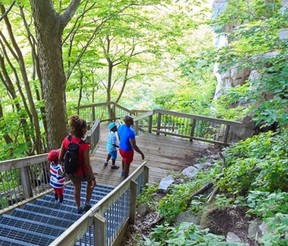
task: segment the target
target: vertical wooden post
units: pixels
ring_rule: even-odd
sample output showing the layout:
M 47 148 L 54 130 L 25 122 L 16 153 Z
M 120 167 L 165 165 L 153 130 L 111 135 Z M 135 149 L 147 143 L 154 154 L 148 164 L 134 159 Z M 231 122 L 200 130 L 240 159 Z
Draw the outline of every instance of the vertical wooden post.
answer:
M 107 245 L 106 241 L 107 237 L 106 226 L 106 219 L 101 215 L 97 213 L 94 216 L 94 245 L 105 246 Z
M 224 143 L 225 144 L 227 145 L 228 143 L 228 138 L 230 129 L 230 125 L 226 125 L 225 135 L 224 136 L 224 141 L 223 139 Z
M 95 117 L 96 112 L 94 111 L 96 111 L 96 107 L 94 105 L 92 108 L 92 120 L 93 124 L 96 119 L 96 115 Z
M 30 177 L 29 172 L 29 168 L 31 167 L 27 166 L 26 167 L 22 167 L 21 170 L 21 181 L 23 189 L 25 199 L 27 199 L 33 197 L 33 193 L 31 184 L 31 180 L 28 178 Z
M 137 187 L 138 183 L 133 180 L 131 180 L 130 185 L 130 203 L 129 218 L 129 222 L 130 224 L 134 224 L 135 222 L 136 206 L 137 191 Z
M 149 166 L 148 168 L 145 164 L 144 169 L 144 185 L 148 183 L 149 179 Z
M 161 126 L 161 113 L 158 113 L 157 126 L 157 135 L 161 134 L 159 133 Z
M 152 133 L 152 116 L 153 115 L 149 116 L 148 127 L 148 133 Z
M 135 125 L 135 134 L 138 135 L 139 135 L 139 123 L 137 120 L 134 125 Z
M 196 119 L 193 119 L 192 121 L 191 130 L 190 136 L 191 136 L 190 140 L 192 143 L 194 135 L 195 131 L 196 123 Z
M 116 118 L 116 108 L 114 102 L 111 109 L 112 113 L 111 111 L 112 117 L 112 118 L 115 122 Z

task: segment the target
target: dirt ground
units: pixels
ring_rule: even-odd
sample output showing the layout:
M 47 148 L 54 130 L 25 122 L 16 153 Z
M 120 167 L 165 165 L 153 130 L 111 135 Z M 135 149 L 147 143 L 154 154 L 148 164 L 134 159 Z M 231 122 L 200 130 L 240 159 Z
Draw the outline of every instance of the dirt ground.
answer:
M 247 209 L 242 207 L 231 207 L 233 208 L 217 209 L 211 210 L 207 212 L 201 222 L 201 225 L 210 229 L 210 232 L 217 235 L 222 235 L 226 237 L 228 232 L 232 232 L 240 238 L 242 242 L 247 245 L 251 245 L 255 246 L 257 244 L 248 238 L 248 234 L 249 222 L 251 220 L 251 216 L 247 216 Z

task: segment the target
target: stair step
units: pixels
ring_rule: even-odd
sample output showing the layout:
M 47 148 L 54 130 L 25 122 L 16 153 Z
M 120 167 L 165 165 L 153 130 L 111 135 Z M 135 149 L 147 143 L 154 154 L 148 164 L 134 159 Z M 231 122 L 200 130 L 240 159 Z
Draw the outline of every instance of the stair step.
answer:
M 93 195 L 97 194 L 100 195 L 104 195 L 104 196 L 112 191 L 109 187 L 109 189 L 106 188 L 106 189 L 96 186 L 93 190 L 92 196 Z M 64 189 L 64 197 L 67 194 L 73 195 L 74 193 L 74 187 L 72 186 L 66 186 Z M 86 192 L 86 187 L 83 187 L 82 185 L 81 190 L 81 194 L 85 194 Z
M 5 214 L 0 217 L 0 246 L 44 246 L 48 245 L 53 241 L 70 226 L 82 216 L 77 213 L 74 198 L 74 186 L 71 184 L 65 186 L 64 193 L 64 201 L 61 203 L 55 201 L 54 192 L 48 194 L 29 203 L 27 203 L 21 208 L 17 208 L 10 214 Z M 91 199 L 91 205 L 94 205 L 113 190 L 113 186 L 97 185 L 93 191 Z M 121 201 L 120 203 L 116 204 L 112 213 L 107 220 L 113 222 L 115 227 L 119 226 L 119 210 L 124 205 L 125 201 Z M 84 241 L 80 243 L 86 245 L 87 241 L 93 243 L 92 232 L 90 227 L 90 232 L 87 232 L 83 239 Z M 86 184 L 82 184 L 81 191 L 81 203 L 85 203 Z M 111 233 L 109 230 L 108 237 Z M 121 212 L 125 213 L 128 211 L 123 211 Z
M 43 233 L 46 234 L 57 237 L 58 236 L 64 231 L 65 231 L 65 228 L 62 228 L 55 224 L 56 223 L 50 224 L 46 224 L 46 225 L 40 222 L 36 221 L 30 221 L 26 219 L 21 218 L 17 218 L 10 215 L 3 215 L 0 219 L 0 224 L 2 225 L 6 225 L 29 231 L 35 232 L 43 234 Z
M 67 228 L 72 224 L 73 224 L 75 220 L 70 219 L 62 217 L 61 218 L 57 217 L 54 216 L 54 217 L 47 215 L 33 212 L 22 209 L 16 208 L 11 215 L 11 216 L 15 216 L 17 218 L 22 218 L 27 219 L 33 221 L 37 221 L 41 222 L 45 224 L 51 224 L 55 223 L 57 225 L 61 227 Z
M 58 209 L 62 211 L 72 212 L 74 211 L 75 213 L 75 205 L 70 205 L 63 202 L 63 203 L 54 202 L 45 200 L 46 199 L 37 199 L 33 204 L 42 206 L 43 207 L 54 209 Z
M 49 235 L 30 231 L 25 230 L 17 227 L 13 227 L 6 225 L 4 225 L 0 224 L 0 235 L 4 235 L 8 239 L 14 239 L 39 246 L 45 246 L 50 244 L 50 243 L 56 238 Z
M 75 206 L 74 195 L 65 193 L 64 197 L 64 201 L 63 203 L 68 205 Z M 92 195 L 91 199 L 91 203 L 94 204 L 95 204 L 105 196 L 101 195 L 94 194 L 96 195 Z M 51 202 L 55 202 L 55 199 L 53 194 L 49 194 L 44 197 L 43 198 L 43 199 Z M 83 198 L 82 203 L 86 202 L 85 201 L 83 196 Z
M 7 238 L 0 235 L 0 245 L 3 246 L 35 246 L 35 244 L 32 244 L 25 242 L 10 238 Z
M 71 212 L 63 211 L 59 209 L 54 209 L 42 207 L 42 206 L 30 203 L 27 203 L 24 207 L 24 209 L 26 209 L 29 211 L 35 212 L 46 215 L 50 215 L 54 217 L 58 217 L 61 218 L 64 214 L 64 218 L 73 220 L 74 221 L 75 221 L 81 217 L 81 215 L 77 214 L 75 208 L 75 212 Z

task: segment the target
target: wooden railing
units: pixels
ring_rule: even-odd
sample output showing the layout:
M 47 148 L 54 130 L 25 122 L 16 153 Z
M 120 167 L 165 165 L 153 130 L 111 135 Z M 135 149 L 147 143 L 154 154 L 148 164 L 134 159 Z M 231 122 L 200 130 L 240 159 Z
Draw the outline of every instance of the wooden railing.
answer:
M 49 184 L 49 165 L 47 161 L 47 153 L 39 155 L 16 159 L 4 161 L 0 161 L 0 214 L 4 213 L 26 202 L 39 197 L 52 190 Z M 96 146 L 99 140 L 100 136 L 100 121 L 96 120 L 93 124 L 90 130 L 87 132 L 86 139 L 91 145 L 91 153 Z
M 92 104 L 79 107 L 79 113 L 81 117 L 90 119 L 93 123 L 98 117 L 102 121 L 108 120 L 123 119 L 124 116 L 128 114 L 134 116 L 135 130 L 137 135 L 143 132 L 153 133 L 159 135 L 171 136 L 176 137 L 189 139 L 191 141 L 196 140 L 222 145 L 228 145 L 241 139 L 242 132 L 245 131 L 243 124 L 237 121 L 232 121 L 203 116 L 158 109 L 150 111 L 141 110 L 130 110 L 113 102 L 104 103 Z
M 7 212 L 17 206 L 18 206 L 32 198 L 36 198 L 44 194 L 50 187 L 48 183 L 49 179 L 49 166 L 46 159 L 47 154 L 40 155 L 34 156 L 18 159 L 9 160 L 0 162 L 0 207 L 0 214 Z
M 134 223 L 135 218 L 136 200 L 137 196 L 148 181 L 149 171 L 145 161 L 126 179 L 121 183 L 109 194 L 96 204 L 90 210 L 71 226 L 53 242 L 49 246 L 56 246 L 85 245 L 97 245 L 101 246 L 120 245 L 121 241 L 129 223 Z M 92 242 L 87 241 L 86 236 L 89 235 L 88 238 L 93 239 Z
M 85 119 L 88 123 L 94 122 L 95 120 L 99 119 L 102 121 L 109 121 L 121 118 L 122 120 L 125 115 L 136 115 L 133 111 L 126 108 L 116 103 L 112 102 L 108 102 L 104 103 L 99 103 L 80 106 L 81 107 L 77 108 L 78 114 L 81 118 Z
M 189 139 L 191 141 L 196 140 L 222 145 L 228 145 L 241 139 L 241 133 L 245 130 L 243 125 L 241 122 L 224 120 L 205 116 L 182 113 L 166 110 L 157 109 L 145 113 L 134 118 L 136 134 L 141 134 L 141 132 L 155 133 L 155 134 Z

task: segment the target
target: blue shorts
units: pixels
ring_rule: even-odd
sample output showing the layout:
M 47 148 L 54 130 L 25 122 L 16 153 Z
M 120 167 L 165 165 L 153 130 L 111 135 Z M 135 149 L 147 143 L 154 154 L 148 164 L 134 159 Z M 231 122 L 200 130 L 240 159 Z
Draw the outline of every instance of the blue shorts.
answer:
M 109 153 L 111 156 L 111 158 L 116 160 L 117 158 L 117 150 L 112 150 L 114 151 L 110 151 Z

